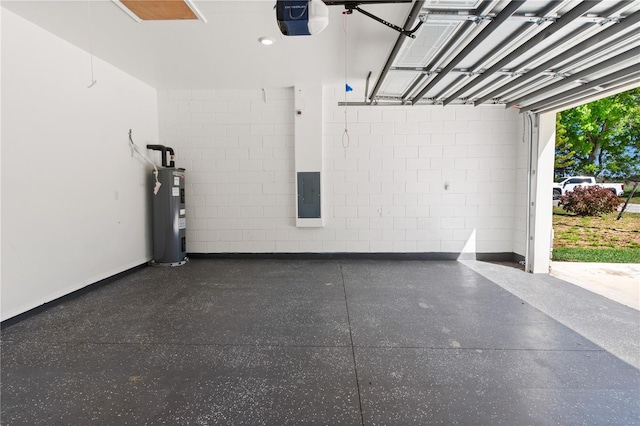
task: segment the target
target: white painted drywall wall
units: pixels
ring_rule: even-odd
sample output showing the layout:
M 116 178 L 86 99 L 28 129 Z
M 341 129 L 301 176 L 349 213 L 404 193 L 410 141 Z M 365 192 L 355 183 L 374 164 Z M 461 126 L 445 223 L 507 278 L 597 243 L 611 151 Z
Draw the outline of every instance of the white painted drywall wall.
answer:
M 1 303 L 3 320 L 90 284 L 145 262 L 151 258 L 150 228 L 148 224 L 148 167 L 132 156 L 128 144 L 127 133 L 130 127 L 139 146 L 158 140 L 156 90 L 98 59 L 94 59 L 96 85 L 88 90 L 91 79 L 89 54 L 51 34 L 7 10 L 2 9 L 2 262 Z
M 345 111 L 337 102 L 344 99 L 344 84 L 324 87 L 323 112 L 323 141 L 324 227 L 320 229 L 295 228 L 294 183 L 294 88 L 255 90 L 158 90 L 161 143 L 175 147 L 179 166 L 187 168 L 188 251 L 203 253 L 243 252 L 388 252 L 511 253 L 516 239 L 523 241 L 524 226 L 515 211 L 517 201 L 527 189 L 518 187 L 517 174 L 525 165 L 519 147 L 523 140 L 521 118 L 515 111 L 498 106 L 479 107 L 465 106 L 349 107 L 346 113 L 351 144 L 345 151 L 342 138 L 345 127 Z M 364 86 L 364 81 L 353 86 Z

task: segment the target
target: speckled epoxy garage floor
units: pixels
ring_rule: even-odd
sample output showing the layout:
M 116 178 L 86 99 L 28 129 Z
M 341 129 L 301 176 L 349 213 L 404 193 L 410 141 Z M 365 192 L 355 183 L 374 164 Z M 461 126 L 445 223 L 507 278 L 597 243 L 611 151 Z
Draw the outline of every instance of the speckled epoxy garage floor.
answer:
M 639 371 L 461 263 L 453 261 L 298 260 L 197 260 L 178 268 L 144 268 L 22 320 L 4 323 L 2 333 L 2 423 L 6 425 L 145 424 L 186 424 L 275 425 L 296 424 L 361 425 L 450 424 L 640 424 L 640 375 Z

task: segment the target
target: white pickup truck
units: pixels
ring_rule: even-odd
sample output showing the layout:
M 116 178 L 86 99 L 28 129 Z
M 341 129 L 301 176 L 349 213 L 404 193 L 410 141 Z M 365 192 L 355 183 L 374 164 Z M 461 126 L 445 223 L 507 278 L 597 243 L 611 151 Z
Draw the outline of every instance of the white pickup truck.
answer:
M 567 178 L 560 182 L 553 184 L 553 199 L 555 200 L 566 193 L 571 191 L 578 186 L 586 187 L 591 186 L 599 186 L 611 191 L 620 197 L 624 192 L 624 183 L 596 183 L 595 177 L 583 176 L 573 176 Z

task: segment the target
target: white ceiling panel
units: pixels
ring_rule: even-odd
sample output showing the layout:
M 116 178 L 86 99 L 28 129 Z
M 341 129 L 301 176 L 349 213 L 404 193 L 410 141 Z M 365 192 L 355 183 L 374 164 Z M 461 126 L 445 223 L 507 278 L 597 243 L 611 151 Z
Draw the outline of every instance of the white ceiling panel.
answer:
M 380 96 L 383 97 L 390 97 L 399 98 L 399 95 L 407 91 L 414 80 L 419 77 L 420 73 L 408 71 L 391 71 L 386 79 L 381 89 Z
M 430 61 L 430 60 L 451 36 L 460 23 L 441 23 L 439 22 L 432 25 L 427 26 L 418 33 L 415 39 L 410 39 L 405 42 L 397 58 L 395 65 L 407 67 L 422 67 Z
M 451 9 L 475 9 L 481 2 L 481 0 L 429 0 L 426 5 L 431 8 L 438 9 L 436 8 Z

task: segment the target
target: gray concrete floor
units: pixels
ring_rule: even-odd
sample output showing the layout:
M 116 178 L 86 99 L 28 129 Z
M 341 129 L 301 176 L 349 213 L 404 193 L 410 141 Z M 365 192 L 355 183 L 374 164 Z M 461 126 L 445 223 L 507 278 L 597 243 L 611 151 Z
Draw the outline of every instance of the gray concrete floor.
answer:
M 146 268 L 13 324 L 5 323 L 2 330 L 2 424 L 204 424 L 261 425 L 309 424 L 352 425 L 458 424 L 640 424 L 640 372 L 633 353 L 638 343 L 638 312 L 574 286 L 559 286 L 555 278 L 528 274 L 507 266 L 471 261 L 273 260 L 195 260 L 180 268 Z M 593 325 L 607 321 L 612 329 L 626 330 L 627 335 L 604 336 L 606 326 L 591 332 L 580 321 L 591 315 Z

